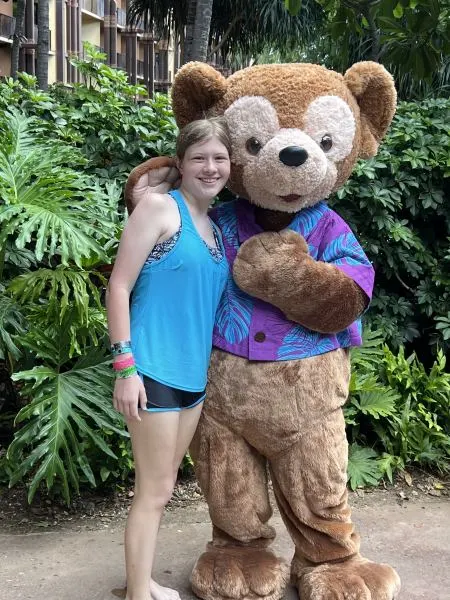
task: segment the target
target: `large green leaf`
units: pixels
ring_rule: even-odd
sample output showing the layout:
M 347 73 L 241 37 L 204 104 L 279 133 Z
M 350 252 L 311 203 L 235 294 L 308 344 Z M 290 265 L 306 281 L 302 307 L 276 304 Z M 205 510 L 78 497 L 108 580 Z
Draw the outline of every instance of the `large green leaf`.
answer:
M 347 474 L 351 489 L 356 489 L 357 487 L 369 485 L 373 486 L 376 485 L 381 477 L 381 473 L 376 459 L 378 454 L 372 449 L 367 447 L 362 447 L 355 443 L 350 446 L 349 451 L 348 465 Z
M 369 415 L 378 420 L 382 416 L 386 417 L 394 413 L 396 402 L 400 397 L 394 390 L 384 387 L 380 387 L 375 390 L 359 392 L 357 399 L 353 399 L 352 404 L 357 407 L 362 414 Z
M 57 480 L 60 484 L 65 501 L 69 504 L 72 490 L 78 492 L 80 471 L 94 484 L 95 479 L 83 453 L 83 439 L 89 438 L 101 451 L 116 458 L 100 434 L 103 429 L 116 432 L 120 436 L 126 436 L 119 414 L 112 408 L 112 373 L 109 362 L 100 350 L 92 350 L 82 359 L 76 362 L 71 369 L 63 372 L 49 366 L 37 366 L 30 370 L 15 373 L 12 378 L 23 383 L 21 394 L 32 398 L 31 402 L 20 411 L 16 418 L 16 425 L 21 426 L 8 450 L 7 457 L 12 469 L 10 486 L 25 478 L 29 481 L 28 499 L 30 503 L 41 482 L 45 481 L 49 490 Z
M 95 276 L 103 285 L 107 285 L 101 273 L 86 271 L 64 265 L 60 265 L 53 269 L 41 269 L 20 275 L 10 282 L 8 288 L 13 294 L 17 301 L 23 304 L 40 302 L 44 299 L 52 320 L 62 320 L 69 308 L 74 311 L 78 325 L 84 326 L 88 324 L 90 299 L 94 302 L 97 307 L 102 308 L 98 289 L 91 280 Z
M 11 353 L 12 357 L 17 359 L 21 354 L 20 350 L 13 339 L 12 335 L 16 334 L 23 333 L 24 317 L 18 305 L 12 298 L 5 294 L 4 288 L 0 283 L 0 359 L 5 360 L 7 353 Z
M 5 132 L 6 143 L 0 148 L 0 191 L 3 202 L 0 213 L 0 248 L 10 237 L 18 248 L 32 247 L 38 261 L 60 253 L 62 262 L 66 264 L 71 260 L 80 266 L 82 258 L 95 254 L 106 259 L 102 245 L 97 240 L 102 230 L 106 239 L 111 236 L 110 225 L 92 212 L 92 205 L 101 200 L 87 177 L 80 172 L 67 166 L 81 162 L 79 152 L 66 145 L 54 142 L 52 149 L 35 131 L 40 129 L 35 119 L 16 112 L 5 112 L 0 122 L 0 126 Z

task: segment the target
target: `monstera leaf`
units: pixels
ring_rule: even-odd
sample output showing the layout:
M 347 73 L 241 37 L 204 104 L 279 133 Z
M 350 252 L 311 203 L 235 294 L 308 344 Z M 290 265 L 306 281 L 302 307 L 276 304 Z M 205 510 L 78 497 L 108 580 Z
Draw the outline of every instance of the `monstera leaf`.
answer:
M 0 128 L 4 134 L 0 151 L 0 193 L 2 200 L 0 215 L 0 249 L 11 239 L 19 250 L 26 248 L 32 249 L 38 262 L 59 254 L 63 264 L 73 261 L 80 267 L 84 258 L 94 254 L 106 258 L 102 245 L 97 241 L 101 232 L 107 240 L 112 234 L 108 222 L 95 217 L 94 206 L 105 202 L 88 178 L 80 171 L 66 165 L 79 166 L 81 158 L 78 150 L 54 140 L 51 147 L 44 139 L 39 121 L 16 112 L 5 112 L 0 121 Z
M 19 307 L 13 299 L 4 294 L 4 288 L 0 283 L 0 360 L 4 360 L 9 353 L 16 360 L 21 353 L 12 336 L 13 333 L 19 333 L 23 332 L 23 323 L 24 319 Z
M 12 470 L 10 486 L 26 477 L 29 482 L 28 500 L 31 502 L 40 484 L 44 481 L 50 490 L 57 479 L 65 500 L 69 505 L 72 491 L 78 492 L 81 472 L 95 486 L 95 477 L 83 451 L 83 439 L 89 438 L 102 452 L 116 458 L 100 434 L 103 429 L 127 436 L 121 424 L 118 413 L 114 410 L 111 402 L 112 388 L 112 370 L 102 351 L 94 348 L 67 370 L 63 370 L 64 364 L 36 366 L 31 370 L 14 373 L 13 380 L 22 383 L 21 394 L 32 398 L 31 402 L 18 413 L 15 422 L 20 428 L 8 450 L 7 457 Z M 40 352 L 42 356 L 48 355 L 61 357 L 60 363 L 67 359 L 67 353 L 53 346 L 59 343 L 48 338 L 42 340 Z

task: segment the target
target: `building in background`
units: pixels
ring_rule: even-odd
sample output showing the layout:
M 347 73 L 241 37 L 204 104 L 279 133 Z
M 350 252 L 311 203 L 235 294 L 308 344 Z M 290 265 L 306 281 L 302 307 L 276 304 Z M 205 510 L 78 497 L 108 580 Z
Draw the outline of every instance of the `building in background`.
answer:
M 79 81 L 79 73 L 70 63 L 70 56 L 81 56 L 83 51 L 83 42 L 88 41 L 107 55 L 107 64 L 126 70 L 132 83 L 140 83 L 146 86 L 150 94 L 154 91 L 167 92 L 171 85 L 175 73 L 179 66 L 180 52 L 174 41 L 158 40 L 153 34 L 144 32 L 139 26 L 133 28 L 126 26 L 126 0 L 49 0 L 49 23 L 50 37 L 49 66 L 48 71 L 50 84 L 57 81 L 69 84 Z M 37 0 L 26 0 L 25 29 L 25 38 L 21 48 L 19 69 L 34 75 L 38 32 L 36 10 Z M 0 76 L 9 76 L 12 40 L 15 24 L 13 5 L 13 0 L 0 0 Z
M 15 19 L 13 16 L 13 4 L 12 0 L 0 0 L 0 76 L 5 76 L 10 74 L 10 59 L 12 43 L 12 38 L 15 26 Z

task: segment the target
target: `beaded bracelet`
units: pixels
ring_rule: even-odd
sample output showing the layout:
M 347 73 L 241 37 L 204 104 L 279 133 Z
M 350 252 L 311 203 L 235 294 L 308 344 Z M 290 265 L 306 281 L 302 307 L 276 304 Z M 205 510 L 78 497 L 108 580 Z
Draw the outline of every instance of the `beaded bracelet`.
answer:
M 116 371 L 116 378 L 121 379 L 123 379 L 131 377 L 137 374 L 138 373 L 135 365 L 128 367 L 118 371 Z

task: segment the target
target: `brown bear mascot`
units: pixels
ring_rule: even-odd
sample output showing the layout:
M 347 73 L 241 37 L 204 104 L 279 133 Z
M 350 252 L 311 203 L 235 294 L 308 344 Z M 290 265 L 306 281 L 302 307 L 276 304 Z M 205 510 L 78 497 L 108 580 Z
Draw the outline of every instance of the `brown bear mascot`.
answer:
M 217 315 L 207 397 L 191 450 L 198 480 L 207 501 L 213 526 L 212 539 L 194 567 L 191 580 L 194 593 L 206 600 L 281 599 L 290 576 L 302 600 L 393 600 L 399 595 L 400 579 L 390 566 L 371 562 L 359 555 L 359 539 L 351 520 L 346 491 L 348 450 L 342 408 L 347 399 L 350 373 L 349 347 L 361 344 L 360 317 L 369 303 L 373 285 L 373 268 L 347 224 L 323 201 L 346 182 L 357 160 L 374 156 L 395 112 L 396 94 L 392 78 L 380 64 L 365 61 L 352 66 L 343 76 L 316 64 L 265 65 L 249 67 L 226 78 L 205 63 L 187 63 L 177 74 L 173 88 L 173 109 L 179 127 L 204 116 L 225 115 L 232 138 L 232 166 L 228 187 L 238 198 L 213 210 L 213 217 L 220 227 L 232 273 Z M 126 185 L 127 207 L 132 210 L 138 186 L 163 191 L 176 184 L 177 171 L 171 158 L 153 159 L 134 169 Z M 272 513 L 268 490 L 269 473 L 278 507 L 296 548 L 290 566 L 269 549 L 276 533 L 268 523 Z

